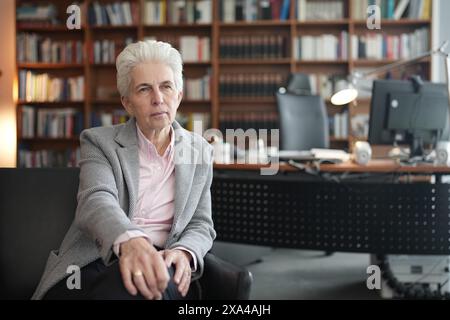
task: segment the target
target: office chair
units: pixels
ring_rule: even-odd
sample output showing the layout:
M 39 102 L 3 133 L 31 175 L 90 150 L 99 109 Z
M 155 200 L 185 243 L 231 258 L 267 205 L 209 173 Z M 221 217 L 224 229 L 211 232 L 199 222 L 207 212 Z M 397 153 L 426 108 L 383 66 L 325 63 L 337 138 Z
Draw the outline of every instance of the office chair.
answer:
M 281 150 L 309 150 L 313 148 L 329 148 L 329 131 L 328 118 L 324 102 L 322 97 L 314 95 L 300 95 L 289 92 L 281 93 L 285 90 L 280 90 L 276 94 L 280 122 Z
M 287 84 L 287 88 L 286 88 L 288 92 L 300 95 L 311 95 L 312 91 L 310 83 L 310 79 L 309 74 L 303 73 L 292 73 L 289 77 Z

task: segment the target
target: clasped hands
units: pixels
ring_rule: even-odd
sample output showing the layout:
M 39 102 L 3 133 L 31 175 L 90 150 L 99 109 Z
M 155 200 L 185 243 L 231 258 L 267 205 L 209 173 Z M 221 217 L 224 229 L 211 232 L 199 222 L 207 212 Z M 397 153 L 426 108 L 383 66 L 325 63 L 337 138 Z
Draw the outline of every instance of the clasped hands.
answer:
M 189 253 L 183 250 L 175 249 L 169 249 L 158 251 L 143 237 L 130 239 L 120 245 L 120 257 L 119 262 L 121 275 L 125 287 L 130 294 L 134 296 L 139 292 L 147 299 L 151 300 L 156 299 L 162 299 L 162 294 L 166 289 L 170 278 L 168 269 L 172 264 L 175 270 L 174 277 L 174 281 L 181 295 L 185 297 L 189 289 L 191 278 L 191 270 L 190 261 L 192 257 Z

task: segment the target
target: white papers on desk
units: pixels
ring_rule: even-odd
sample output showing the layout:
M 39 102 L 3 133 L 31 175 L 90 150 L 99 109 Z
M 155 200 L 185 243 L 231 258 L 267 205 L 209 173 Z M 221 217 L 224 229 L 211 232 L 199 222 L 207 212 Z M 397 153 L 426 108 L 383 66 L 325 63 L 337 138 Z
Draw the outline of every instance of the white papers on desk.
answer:
M 329 161 L 338 163 L 342 162 L 346 162 L 350 160 L 350 154 L 342 150 L 334 149 L 322 149 L 315 148 L 311 149 L 311 151 L 315 159 L 323 161 Z
M 284 160 L 307 161 L 327 161 L 331 162 L 336 163 L 346 162 L 350 160 L 350 155 L 346 152 L 342 150 L 334 149 L 323 149 L 316 148 L 309 150 L 281 150 L 276 153 L 269 156 L 274 157 L 278 156 L 279 159 Z
M 300 150 L 281 150 L 276 154 L 280 159 L 285 160 L 291 160 L 304 161 L 315 160 L 314 156 L 313 155 L 310 150 L 304 150 L 298 151 Z

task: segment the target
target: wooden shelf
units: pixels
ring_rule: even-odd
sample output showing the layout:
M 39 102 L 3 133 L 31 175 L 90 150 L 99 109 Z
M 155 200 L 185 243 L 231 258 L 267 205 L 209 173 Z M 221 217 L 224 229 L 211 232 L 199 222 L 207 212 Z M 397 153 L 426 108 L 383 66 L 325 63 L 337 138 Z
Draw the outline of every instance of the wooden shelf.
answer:
M 90 63 L 90 65 L 88 66 L 95 68 L 115 68 L 116 66 L 116 64 L 114 63 Z
M 18 66 L 19 69 L 80 69 L 84 67 L 84 65 L 82 64 L 70 63 L 19 63 Z
M 327 27 L 340 26 L 347 27 L 349 24 L 349 19 L 343 19 L 339 20 L 325 20 L 305 21 L 297 21 L 294 23 L 298 26 L 305 27 L 311 26 L 318 27 Z
M 431 20 L 415 19 L 404 19 L 396 20 L 382 19 L 381 22 L 381 26 L 426 26 L 432 24 Z M 364 28 L 367 24 L 366 20 L 351 20 L 350 23 L 355 25 L 356 26 L 364 26 Z
M 116 99 L 106 100 L 92 100 L 92 104 L 97 105 L 121 105 L 120 97 Z
M 85 28 L 87 27 L 82 25 L 80 29 L 75 29 L 69 30 L 66 25 L 59 25 L 39 26 L 40 25 L 32 26 L 33 25 L 27 26 L 22 26 L 18 25 L 16 29 L 17 29 L 18 32 L 46 32 L 44 33 L 51 32 L 66 32 L 69 34 L 74 32 L 75 33 L 79 33 L 84 32 Z
M 38 107 L 53 108 L 59 108 L 63 107 L 64 108 L 68 107 L 73 108 L 82 108 L 84 104 L 84 101 L 78 101 L 58 102 L 35 102 L 19 101 L 18 100 L 17 105 L 21 106 L 24 105 L 30 105 Z
M 164 30 L 165 29 L 199 29 L 201 28 L 205 29 L 212 28 L 212 24 L 208 23 L 195 24 L 189 23 L 183 23 L 181 24 L 173 24 L 153 25 L 144 25 L 143 27 L 146 29 L 160 29 Z
M 227 28 L 246 27 L 274 27 L 287 26 L 289 27 L 292 23 L 291 21 L 287 20 L 288 21 L 268 20 L 262 20 L 258 21 L 254 21 L 250 22 L 244 21 L 240 21 L 231 23 L 225 22 L 221 22 L 219 23 L 219 27 Z
M 296 60 L 295 62 L 296 64 L 309 65 L 316 65 L 331 64 L 342 65 L 346 65 L 350 62 L 347 60 L 337 59 L 339 60 Z
M 138 25 L 98 25 L 94 26 L 90 26 L 90 29 L 93 31 L 112 31 L 110 32 L 119 31 L 135 31 L 138 29 Z
M 181 103 L 184 104 L 192 104 L 207 105 L 211 104 L 211 100 L 199 100 L 187 99 L 183 99 Z
M 373 66 L 382 66 L 396 62 L 400 60 L 392 59 L 375 60 L 369 59 L 359 59 L 357 60 L 353 60 L 353 62 L 356 67 Z M 424 59 L 416 63 L 430 63 L 430 58 L 424 58 Z

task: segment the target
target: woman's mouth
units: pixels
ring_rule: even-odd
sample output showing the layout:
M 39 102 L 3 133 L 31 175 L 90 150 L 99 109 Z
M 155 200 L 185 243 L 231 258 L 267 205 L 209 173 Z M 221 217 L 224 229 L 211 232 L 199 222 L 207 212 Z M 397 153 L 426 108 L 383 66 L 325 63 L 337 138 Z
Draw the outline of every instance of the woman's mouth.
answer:
M 153 113 L 152 112 L 151 117 L 160 117 L 167 114 L 167 112 L 158 112 L 157 113 Z

